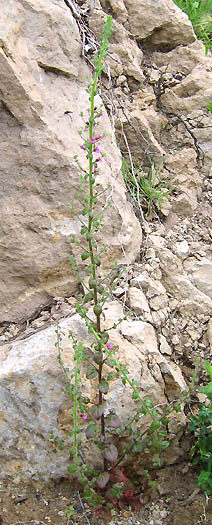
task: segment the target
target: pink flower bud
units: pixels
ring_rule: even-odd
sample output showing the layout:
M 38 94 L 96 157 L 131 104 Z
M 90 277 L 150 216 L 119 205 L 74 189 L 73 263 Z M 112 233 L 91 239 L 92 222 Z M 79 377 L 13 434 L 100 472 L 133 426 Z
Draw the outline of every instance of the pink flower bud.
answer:
M 85 146 L 84 145 L 80 145 L 80 148 L 83 150 L 85 150 Z
M 103 138 L 102 135 L 98 135 L 100 136 L 97 136 L 95 140 L 97 141 L 102 139 Z
M 93 145 L 95 142 L 95 138 L 93 137 L 91 137 L 90 141 Z
M 100 150 L 98 146 L 97 145 L 94 149 L 94 152 L 99 153 L 100 153 Z
M 81 418 L 85 420 L 87 419 L 87 415 L 84 413 L 79 415 L 81 416 L 79 417 L 83 417 Z
M 100 157 L 99 156 L 96 160 L 96 162 L 102 162 L 102 158 Z
M 111 344 L 108 344 L 106 345 L 107 349 L 110 349 L 108 350 L 112 349 L 112 345 Z

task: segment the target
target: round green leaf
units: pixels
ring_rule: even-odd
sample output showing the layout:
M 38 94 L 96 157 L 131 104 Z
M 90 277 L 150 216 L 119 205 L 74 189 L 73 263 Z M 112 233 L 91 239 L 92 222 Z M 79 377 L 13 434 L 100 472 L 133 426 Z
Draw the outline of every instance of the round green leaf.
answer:
M 102 306 L 98 304 L 94 306 L 93 310 L 96 316 L 97 314 L 97 316 L 101 315 L 102 311 Z
M 103 455 L 109 462 L 113 463 L 117 461 L 118 455 L 118 451 L 115 445 L 111 444 L 107 446 L 106 445 L 104 452 L 103 450 Z
M 96 377 L 98 373 L 96 369 L 97 368 L 91 368 L 93 367 L 89 368 L 88 369 L 86 373 L 86 378 L 88 379 L 92 379 Z
M 109 386 L 108 382 L 104 379 L 103 378 L 99 384 L 99 389 L 102 393 L 107 394 L 109 390 Z
M 91 407 L 91 411 L 95 419 L 100 419 L 104 412 L 104 409 L 102 405 L 97 405 L 99 406 L 95 406 Z
M 95 437 L 95 425 L 96 424 L 92 423 L 87 426 L 89 427 L 87 427 L 85 432 L 87 439 L 90 439 Z
M 81 255 L 81 259 L 84 260 L 88 259 L 90 255 L 89 252 L 84 251 Z

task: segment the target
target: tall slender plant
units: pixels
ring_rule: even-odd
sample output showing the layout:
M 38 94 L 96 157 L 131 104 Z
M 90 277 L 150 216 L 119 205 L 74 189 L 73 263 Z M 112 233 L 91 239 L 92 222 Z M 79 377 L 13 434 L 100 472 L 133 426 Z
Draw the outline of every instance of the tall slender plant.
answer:
M 75 369 L 71 375 L 63 363 L 61 347 L 61 333 L 58 325 L 56 332 L 57 340 L 58 360 L 64 371 L 67 391 L 73 402 L 71 413 L 73 417 L 73 430 L 69 433 L 72 443 L 70 450 L 71 462 L 68 470 L 78 481 L 88 502 L 94 506 L 97 513 L 101 512 L 106 519 L 111 517 L 110 510 L 112 505 L 118 503 L 121 508 L 127 501 L 137 509 L 141 503 L 141 495 L 146 485 L 153 484 L 147 471 L 140 489 L 136 493 L 129 480 L 134 458 L 150 448 L 154 466 L 159 465 L 160 455 L 169 444 L 167 437 L 170 410 L 180 411 L 180 403 L 174 403 L 173 407 L 156 408 L 151 400 L 141 396 L 138 383 L 130 378 L 127 365 L 120 362 L 116 357 L 117 348 L 112 345 L 109 339 L 109 330 L 117 327 L 121 319 L 107 330 L 103 328 L 104 305 L 111 293 L 105 282 L 113 270 L 105 277 L 101 275 L 101 256 L 107 248 L 99 250 L 96 235 L 102 223 L 102 212 L 98 214 L 97 205 L 100 194 L 95 180 L 99 177 L 102 158 L 100 148 L 103 136 L 96 132 L 99 120 L 102 116 L 102 106 L 95 106 L 95 98 L 98 93 L 98 81 L 103 70 L 112 28 L 112 17 L 108 16 L 101 38 L 99 50 L 95 59 L 95 72 L 93 81 L 88 87 L 90 105 L 88 110 L 89 116 L 84 125 L 84 130 L 79 132 L 82 139 L 81 149 L 86 156 L 89 170 L 81 172 L 79 188 L 84 200 L 83 208 L 81 214 L 77 213 L 73 202 L 71 202 L 72 210 L 81 222 L 81 229 L 79 238 L 73 235 L 71 239 L 73 244 L 82 248 L 81 259 L 87 262 L 88 281 L 80 278 L 77 264 L 73 255 L 70 261 L 85 291 L 85 295 L 80 295 L 76 304 L 76 310 L 85 323 L 91 339 L 89 353 L 84 347 L 83 341 L 78 341 L 70 331 L 74 354 Z M 127 423 L 123 424 L 117 414 L 105 409 L 106 397 L 109 391 L 111 381 L 120 378 L 123 385 L 131 387 L 132 397 L 135 402 L 135 411 L 127 416 Z M 85 421 L 90 418 L 85 430 L 86 437 L 97 447 L 102 464 L 101 470 L 86 461 L 82 451 L 80 436 L 81 428 L 80 422 Z M 82 361 L 87 363 L 86 377 L 95 385 L 97 396 L 94 401 L 82 394 Z M 148 422 L 143 429 L 139 423 L 142 416 L 148 416 Z M 76 155 L 75 160 L 80 168 L 80 158 Z M 70 516 L 73 510 L 72 506 L 68 511 Z

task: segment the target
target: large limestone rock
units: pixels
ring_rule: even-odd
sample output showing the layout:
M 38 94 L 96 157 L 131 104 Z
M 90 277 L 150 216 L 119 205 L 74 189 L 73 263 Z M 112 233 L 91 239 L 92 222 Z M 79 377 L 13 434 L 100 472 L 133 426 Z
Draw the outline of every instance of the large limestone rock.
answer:
M 0 262 L 0 295 L 1 307 L 0 322 L 6 322 L 22 320 L 34 315 L 37 310 L 50 302 L 54 295 L 69 296 L 76 290 L 76 281 L 69 263 L 71 248 L 69 235 L 80 231 L 80 224 L 70 209 L 69 202 L 78 188 L 80 170 L 73 160 L 73 155 L 78 154 L 82 169 L 86 167 L 85 157 L 79 147 L 81 142 L 78 131 L 84 124 L 79 112 L 86 112 L 88 106 L 87 77 L 91 78 L 92 74 L 81 55 L 82 46 L 77 24 L 70 10 L 63 1 L 28 0 L 24 2 L 11 0 L 2 5 L 0 35 L 0 66 L 1 70 L 0 89 L 1 153 Z M 119 152 L 112 138 L 112 131 L 109 119 L 105 111 L 100 132 L 105 135 L 101 147 L 103 158 L 99 189 L 104 188 L 110 183 L 112 204 L 105 216 L 103 244 L 108 244 L 110 248 L 104 258 L 104 266 L 108 267 L 114 260 L 130 262 L 136 257 L 141 239 L 140 227 L 126 198 L 120 172 L 121 161 Z
M 66 474 L 69 461 L 68 449 L 60 450 L 52 443 L 50 437 L 51 433 L 60 440 L 64 438 L 66 444 L 70 444 L 68 434 L 72 428 L 72 418 L 70 414 L 71 402 L 64 392 L 65 383 L 63 373 L 57 359 L 55 325 L 53 324 L 47 328 L 36 333 L 30 337 L 2 346 L 0 354 L 1 368 L 0 387 L 0 430 L 1 464 L 0 478 L 4 479 L 12 476 L 13 480 L 39 479 L 48 480 L 60 477 Z M 141 395 L 153 397 L 157 405 L 163 404 L 176 398 L 180 391 L 187 388 L 179 367 L 171 363 L 159 352 L 154 328 L 148 323 L 137 320 L 122 321 L 120 328 L 110 331 L 110 344 L 119 346 L 116 358 L 129 365 L 129 378 L 138 381 Z M 77 314 L 60 322 L 62 358 L 71 375 L 74 366 L 72 342 L 68 336 L 70 331 L 88 347 L 89 339 L 85 326 Z M 111 381 L 109 393 L 105 396 L 106 410 L 114 410 L 124 422 L 132 414 L 134 405 L 131 389 L 127 386 L 122 386 L 121 378 Z M 112 302 L 105 306 L 105 327 L 109 327 L 123 315 L 120 303 Z M 82 391 L 94 401 L 96 396 L 95 379 L 92 384 L 83 374 Z M 83 434 L 86 423 L 82 422 L 81 434 L 85 448 L 89 449 Z M 177 458 L 174 452 L 174 457 L 170 455 L 170 463 Z M 174 437 L 170 426 L 170 440 Z
M 185 115 L 189 114 L 193 111 L 202 109 L 206 112 L 208 104 L 211 101 L 212 91 L 211 83 L 212 79 L 212 71 L 201 64 L 198 64 L 192 71 L 192 72 L 185 77 L 180 84 L 176 85 L 173 89 L 168 89 L 166 93 L 161 98 L 162 102 L 165 106 L 167 111 L 173 111 L 180 115 Z
M 194 313 L 204 316 L 210 315 L 212 309 L 211 288 L 211 283 L 210 279 L 211 271 L 211 264 L 203 265 L 190 276 L 184 271 L 181 260 L 168 249 L 163 249 L 157 252 L 160 260 L 162 274 L 163 276 L 163 284 L 165 284 L 166 289 L 175 298 L 180 301 L 179 306 L 179 310 L 182 315 L 192 318 Z
M 141 0 L 108 0 L 113 13 L 119 22 L 123 23 L 134 37 L 139 41 L 148 39 L 152 45 L 167 45 L 172 48 L 182 43 L 187 44 L 192 43 L 195 39 L 192 27 L 187 16 L 179 10 L 172 0 L 145 0 L 145 2 Z M 104 9 L 105 1 L 102 0 L 101 4 Z
M 164 53 L 157 51 L 153 52 L 153 59 L 156 66 L 160 68 L 164 68 L 164 72 L 179 72 L 179 64 L 180 66 L 180 71 L 186 75 L 190 73 L 197 65 L 203 64 L 206 68 L 208 63 L 208 58 L 205 54 L 205 49 L 204 44 L 200 41 L 196 41 L 186 46 L 182 45 L 179 45 L 171 51 Z

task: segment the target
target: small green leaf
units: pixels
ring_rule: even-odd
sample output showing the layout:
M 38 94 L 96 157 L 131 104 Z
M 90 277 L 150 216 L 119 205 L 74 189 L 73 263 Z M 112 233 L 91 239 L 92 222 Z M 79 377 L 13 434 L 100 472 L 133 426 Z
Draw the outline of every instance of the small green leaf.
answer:
M 208 109 L 211 113 L 212 111 L 212 103 L 211 101 L 208 105 Z
M 136 443 L 133 448 L 133 452 L 137 453 L 141 452 L 143 448 L 142 444 L 138 443 Z
M 91 277 L 89 280 L 89 287 L 90 289 L 94 289 L 96 287 L 97 283 L 96 279 Z
M 103 360 L 103 356 L 101 352 L 96 352 L 93 357 L 93 358 L 95 362 L 95 363 L 100 364 L 101 364 Z
M 98 373 L 96 369 L 97 368 L 93 368 L 92 367 L 88 368 L 88 369 L 86 373 L 86 378 L 88 379 L 92 379 L 96 377 Z
M 104 361 L 105 364 L 108 364 L 106 365 L 112 368 L 114 367 L 114 363 L 110 360 L 112 359 L 106 358 Z
M 137 392 L 133 392 L 132 398 L 135 400 L 139 398 L 139 394 Z
M 93 296 L 92 292 L 88 292 L 85 296 L 83 300 L 84 303 L 86 303 L 90 301 L 93 297 Z
M 73 464 L 71 464 L 68 468 L 68 472 L 71 474 L 75 474 L 76 472 L 76 466 Z
M 102 285 L 98 285 L 97 288 L 98 293 L 101 293 L 101 295 L 104 291 L 104 287 Z
M 212 379 L 212 366 L 208 361 L 204 361 L 204 368 L 207 372 L 211 379 Z
M 66 516 L 68 519 L 75 514 L 75 511 L 73 505 L 70 505 L 66 511 Z
M 94 306 L 93 310 L 96 316 L 97 316 L 101 315 L 102 311 L 102 306 L 99 304 L 98 304 Z
M 206 386 L 199 388 L 199 391 L 203 393 L 210 398 L 211 395 L 212 397 L 212 381 L 210 381 Z
M 82 402 L 86 404 L 90 403 L 90 398 L 88 397 L 83 397 L 82 400 Z
M 104 344 L 106 344 L 109 338 L 109 334 L 106 332 L 102 332 L 101 334 L 101 338 Z
M 81 232 L 80 230 L 81 235 L 82 235 L 86 233 L 88 228 L 86 226 L 82 226 L 84 227 L 81 227 Z
M 162 441 L 161 443 L 160 441 L 160 446 L 161 450 L 165 450 L 169 445 L 170 444 L 169 441 Z
M 100 266 L 101 262 L 99 257 L 98 256 L 94 258 L 94 263 L 97 265 L 95 266 Z
M 107 394 L 109 390 L 109 386 L 108 382 L 104 379 L 103 378 L 99 384 L 99 389 L 102 393 Z
M 81 259 L 84 260 L 88 259 L 90 255 L 89 252 L 84 251 L 81 255 Z
M 161 421 L 162 425 L 166 426 L 169 422 L 168 418 L 164 417 L 161 419 Z
M 158 421 L 153 421 L 153 422 L 150 426 L 149 431 L 148 429 L 148 434 L 153 434 L 159 427 L 160 429 L 160 422 Z
M 173 410 L 178 413 L 181 412 L 181 405 L 176 403 L 173 407 Z
M 91 407 L 91 413 L 92 413 L 94 418 L 98 420 L 99 419 L 100 419 L 104 412 L 104 408 L 103 405 L 97 405 L 99 406 L 95 406 Z
M 94 438 L 95 436 L 95 425 L 96 424 L 92 423 L 91 424 L 90 423 L 86 429 L 85 434 L 87 438 L 87 439 Z
M 87 215 L 89 210 L 85 208 L 82 210 L 82 214 L 83 216 Z

